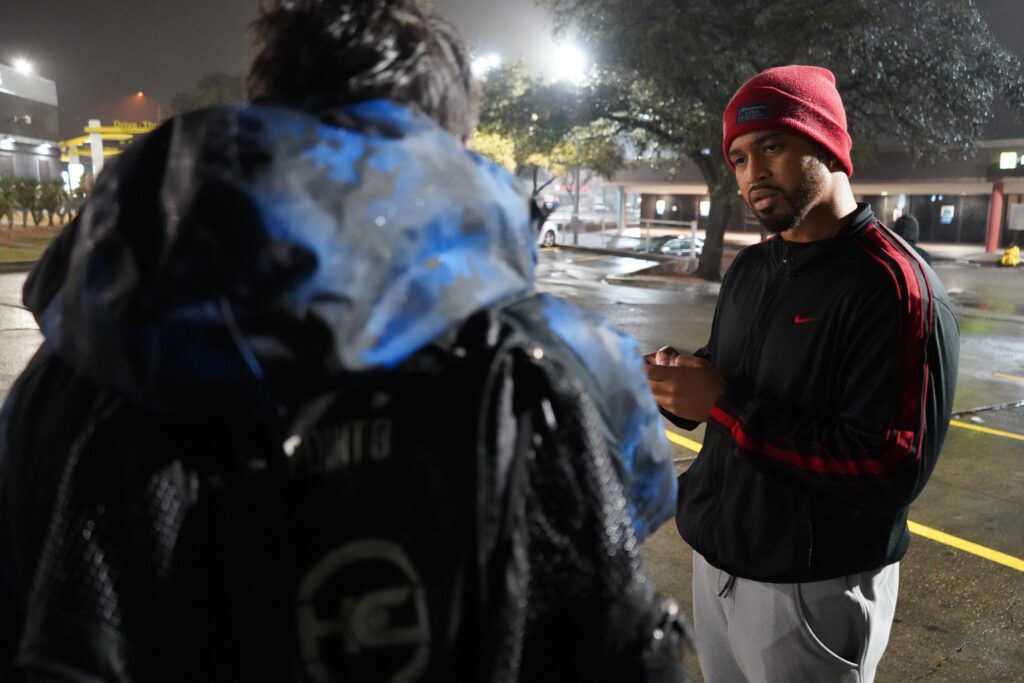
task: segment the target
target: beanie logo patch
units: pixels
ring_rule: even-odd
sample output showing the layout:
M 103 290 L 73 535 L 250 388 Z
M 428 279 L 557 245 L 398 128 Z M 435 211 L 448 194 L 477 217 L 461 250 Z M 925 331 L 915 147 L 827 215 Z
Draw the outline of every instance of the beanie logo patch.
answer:
M 754 103 L 739 107 L 737 114 L 737 125 L 739 125 L 753 121 L 757 121 L 768 120 L 772 118 L 772 111 L 770 106 L 766 103 Z

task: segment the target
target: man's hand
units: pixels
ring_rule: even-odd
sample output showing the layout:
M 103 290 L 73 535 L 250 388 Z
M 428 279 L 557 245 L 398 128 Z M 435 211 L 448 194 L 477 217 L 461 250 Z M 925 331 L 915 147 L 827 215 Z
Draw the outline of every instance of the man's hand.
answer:
M 669 366 L 673 365 L 674 360 L 678 358 L 682 358 L 682 355 L 674 348 L 670 346 L 661 347 L 657 352 L 647 354 L 643 356 L 644 360 L 646 364 L 662 366 Z
M 649 384 L 656 401 L 666 411 L 683 418 L 700 422 L 706 421 L 711 408 L 726 388 L 724 380 L 708 361 L 692 356 L 683 356 L 671 347 L 664 347 L 656 352 L 644 356 Z

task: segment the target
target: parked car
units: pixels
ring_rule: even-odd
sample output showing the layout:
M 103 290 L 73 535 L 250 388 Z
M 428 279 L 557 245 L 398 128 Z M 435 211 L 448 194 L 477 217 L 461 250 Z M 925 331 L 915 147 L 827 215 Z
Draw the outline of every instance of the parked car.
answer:
M 652 253 L 659 253 L 662 247 L 671 240 L 678 239 L 679 235 L 670 235 L 666 236 L 657 236 L 646 239 L 641 239 L 633 247 L 633 252 Z
M 698 236 L 694 243 L 690 236 L 680 236 L 669 240 L 662 245 L 660 249 L 660 253 L 681 256 L 691 256 L 691 245 L 693 245 L 693 254 L 698 257 L 702 254 L 704 239 Z

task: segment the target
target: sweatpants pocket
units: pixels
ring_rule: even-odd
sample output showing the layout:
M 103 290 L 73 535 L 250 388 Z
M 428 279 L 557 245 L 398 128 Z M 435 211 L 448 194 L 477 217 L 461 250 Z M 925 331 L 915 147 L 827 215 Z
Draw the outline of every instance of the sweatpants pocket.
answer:
M 850 577 L 842 577 L 832 580 L 793 585 L 793 599 L 801 628 L 812 649 L 825 659 L 848 670 L 857 670 L 865 653 L 869 637 L 869 623 L 867 611 L 858 590 L 854 590 Z

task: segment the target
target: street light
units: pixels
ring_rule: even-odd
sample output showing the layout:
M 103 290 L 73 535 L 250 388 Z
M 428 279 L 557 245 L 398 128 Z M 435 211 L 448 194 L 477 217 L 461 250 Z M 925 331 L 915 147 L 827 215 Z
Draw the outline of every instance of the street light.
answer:
M 486 77 L 489 72 L 499 67 L 502 61 L 500 56 L 495 53 L 489 53 L 475 58 L 471 61 L 471 69 L 474 76 L 481 79 Z
M 587 58 L 580 48 L 571 44 L 564 44 L 557 47 L 554 58 L 553 71 L 554 75 L 553 80 L 567 82 L 574 85 L 580 85 L 587 79 Z
M 32 62 L 23 57 L 19 57 L 14 60 L 12 67 L 19 73 L 27 75 L 30 75 L 34 73 L 35 68 Z

